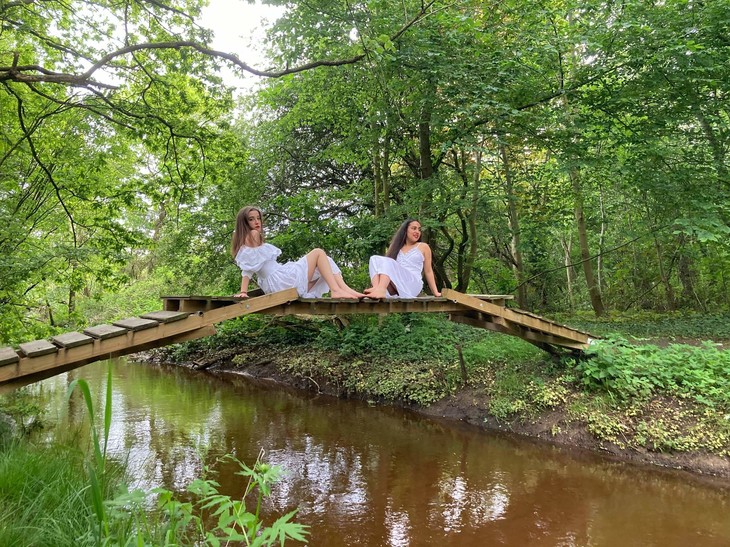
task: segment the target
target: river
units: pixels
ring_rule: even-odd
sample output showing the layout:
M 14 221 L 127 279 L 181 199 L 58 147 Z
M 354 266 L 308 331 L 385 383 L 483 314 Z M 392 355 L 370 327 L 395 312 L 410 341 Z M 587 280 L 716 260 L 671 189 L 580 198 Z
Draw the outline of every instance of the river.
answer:
M 113 455 L 128 457 L 135 487 L 150 489 L 159 485 L 179 492 L 208 465 L 215 473 L 224 494 L 237 495 L 245 486 L 233 463 L 221 463 L 218 457 L 229 453 L 251 465 L 263 449 L 265 461 L 283 467 L 284 479 L 275 486 L 266 506 L 267 522 L 298 507 L 297 521 L 310 526 L 310 544 L 314 546 L 576 546 L 730 546 L 729 484 L 674 471 L 643 467 L 512 437 L 487 433 L 472 427 L 427 418 L 408 411 L 298 392 L 231 374 L 220 376 L 174 367 L 163 367 L 118 360 L 111 362 L 114 409 L 109 448 Z M 65 399 L 67 384 L 79 377 L 88 381 L 100 410 L 106 385 L 107 362 L 93 364 L 36 384 L 53 409 L 47 419 L 57 425 L 51 431 L 78 431 L 79 439 L 88 439 L 86 409 L 80 398 Z

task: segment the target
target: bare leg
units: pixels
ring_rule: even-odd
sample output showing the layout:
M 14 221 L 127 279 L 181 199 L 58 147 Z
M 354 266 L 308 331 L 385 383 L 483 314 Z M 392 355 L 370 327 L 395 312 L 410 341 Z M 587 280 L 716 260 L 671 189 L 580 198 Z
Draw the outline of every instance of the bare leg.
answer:
M 316 248 L 306 255 L 308 266 L 308 280 L 313 280 L 315 269 L 319 270 L 320 274 L 330 288 L 332 298 L 358 298 L 366 295 L 358 293 L 347 286 L 342 279 L 341 275 L 335 275 L 333 272 L 326 254 L 322 249 Z
M 357 292 L 346 284 L 341 274 L 333 274 L 334 278 L 340 289 L 348 293 L 350 298 L 355 298 L 359 299 L 367 296 L 363 293 Z M 310 290 L 311 290 L 317 282 L 313 280 L 310 280 L 308 286 Z
M 381 299 L 386 297 L 387 288 L 391 281 L 390 277 L 384 274 L 376 274 L 372 279 L 372 287 L 364 290 L 364 292 L 368 297 L 373 298 L 381 298 Z
M 346 291 L 351 294 L 352 297 L 357 298 L 362 298 L 366 295 L 357 291 L 348 286 L 344 280 L 343 276 L 339 274 L 334 274 L 334 277 L 341 289 Z

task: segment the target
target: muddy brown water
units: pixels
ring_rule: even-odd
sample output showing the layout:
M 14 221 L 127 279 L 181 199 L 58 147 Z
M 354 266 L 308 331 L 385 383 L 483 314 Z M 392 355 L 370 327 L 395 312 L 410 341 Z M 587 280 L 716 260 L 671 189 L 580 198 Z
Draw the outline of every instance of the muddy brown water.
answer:
M 267 521 L 298 508 L 297 521 L 310 526 L 310 546 L 478 546 L 501 545 L 530 546 L 730 546 L 730 483 L 676 471 L 637 466 L 527 440 L 486 433 L 475 428 L 431 419 L 400 409 L 314 396 L 229 374 L 223 377 L 176 368 L 158 367 L 121 360 L 112 362 L 113 418 L 110 439 L 111 454 L 128 457 L 136 487 L 147 489 L 162 486 L 179 492 L 208 465 L 214 471 L 224 493 L 234 496 L 245 487 L 233 464 L 220 462 L 218 457 L 229 453 L 251 465 L 262 448 L 265 461 L 284 468 L 284 479 L 275 486 L 265 508 Z M 80 398 L 65 399 L 66 387 L 74 378 L 86 378 L 100 408 L 106 383 L 107 363 L 96 363 L 37 384 L 52 403 L 59 431 L 74 430 L 86 421 L 85 406 Z M 89 438 L 82 425 L 79 439 Z

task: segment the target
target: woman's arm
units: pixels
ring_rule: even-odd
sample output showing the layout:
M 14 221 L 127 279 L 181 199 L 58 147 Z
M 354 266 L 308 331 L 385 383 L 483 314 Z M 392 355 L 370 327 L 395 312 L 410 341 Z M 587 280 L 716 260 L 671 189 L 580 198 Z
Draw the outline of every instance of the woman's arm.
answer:
M 419 245 L 419 249 L 424 256 L 424 275 L 426 279 L 433 296 L 440 297 L 442 293 L 437 288 L 434 274 L 432 266 L 432 252 L 430 248 L 427 244 L 423 243 L 422 245 Z
M 239 293 L 232 296 L 237 297 L 247 298 L 248 296 L 247 291 L 250 280 L 251 279 L 247 276 L 243 275 L 242 277 L 241 284 L 241 288 Z

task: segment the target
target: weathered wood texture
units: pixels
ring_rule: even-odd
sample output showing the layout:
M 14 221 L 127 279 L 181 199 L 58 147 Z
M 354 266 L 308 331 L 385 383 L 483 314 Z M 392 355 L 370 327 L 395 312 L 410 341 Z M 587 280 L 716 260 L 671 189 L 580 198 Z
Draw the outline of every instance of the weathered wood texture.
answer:
M 550 352 L 558 348 L 581 351 L 589 346 L 591 335 L 520 310 L 504 307 L 512 295 L 467 295 L 445 288 L 442 297 L 422 297 L 410 299 L 365 300 L 349 299 L 299 299 L 295 288 L 245 299 L 229 297 L 185 296 L 163 296 L 163 310 L 85 329 L 83 334 L 74 332 L 54 336 L 51 341 L 41 340 L 20 344 L 18 352 L 11 348 L 0 348 L 0 387 L 27 383 L 96 361 L 215 334 L 214 325 L 232 318 L 254 313 L 274 315 L 322 315 L 341 316 L 353 314 L 381 314 L 415 312 L 424 313 L 446 313 L 454 321 L 520 337 Z

